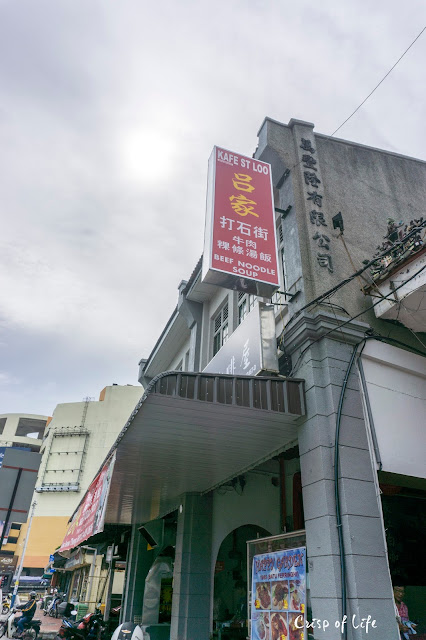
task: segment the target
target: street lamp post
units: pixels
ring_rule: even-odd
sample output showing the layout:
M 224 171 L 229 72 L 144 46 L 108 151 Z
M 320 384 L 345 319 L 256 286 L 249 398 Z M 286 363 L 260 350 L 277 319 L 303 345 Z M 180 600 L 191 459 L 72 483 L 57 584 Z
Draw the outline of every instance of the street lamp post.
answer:
M 11 608 L 13 607 L 18 591 L 19 583 L 22 570 L 23 566 L 28 542 L 31 528 L 32 521 L 37 503 L 38 502 L 34 501 L 31 506 L 31 511 L 30 516 L 28 522 L 28 526 L 25 538 L 22 552 L 18 569 L 16 573 L 15 582 L 11 603 Z

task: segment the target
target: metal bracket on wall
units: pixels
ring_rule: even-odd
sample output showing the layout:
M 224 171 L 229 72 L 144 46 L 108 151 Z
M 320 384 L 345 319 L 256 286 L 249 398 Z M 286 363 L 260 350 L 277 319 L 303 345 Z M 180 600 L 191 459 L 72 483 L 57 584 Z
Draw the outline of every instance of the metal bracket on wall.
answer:
M 292 205 L 289 205 L 286 210 L 275 207 L 275 211 L 281 214 L 281 218 L 284 219 L 290 212 L 292 208 Z
M 287 300 L 287 296 L 289 298 L 290 302 L 296 297 L 300 294 L 300 290 L 296 291 L 297 292 L 292 293 L 285 291 L 278 291 L 275 293 L 284 295 L 286 298 Z M 274 302 L 273 304 L 275 304 Z M 280 304 L 279 302 L 278 304 Z

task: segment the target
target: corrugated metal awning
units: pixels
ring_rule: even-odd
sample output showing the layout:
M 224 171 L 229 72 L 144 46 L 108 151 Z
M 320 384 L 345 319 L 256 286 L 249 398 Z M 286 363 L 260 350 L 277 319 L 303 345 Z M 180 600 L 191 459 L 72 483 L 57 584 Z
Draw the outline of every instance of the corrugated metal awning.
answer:
M 303 380 L 262 377 L 238 377 L 211 374 L 166 372 L 156 377 L 151 383 L 115 443 L 116 459 L 109 496 L 105 522 L 126 524 L 149 521 L 176 508 L 180 495 L 187 492 L 206 492 L 278 453 L 297 438 L 295 421 L 305 413 L 304 384 Z

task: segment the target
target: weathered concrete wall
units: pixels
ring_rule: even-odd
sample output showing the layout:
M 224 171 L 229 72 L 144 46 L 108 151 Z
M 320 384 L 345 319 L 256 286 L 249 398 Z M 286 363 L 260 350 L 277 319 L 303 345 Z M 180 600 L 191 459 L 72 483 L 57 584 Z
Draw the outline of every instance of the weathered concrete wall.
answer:
M 424 196 L 426 189 L 426 162 L 314 133 L 314 124 L 292 119 L 287 126 L 266 118 L 260 130 L 257 157 L 272 164 L 273 183 L 277 194 L 276 205 L 283 209 L 292 208 L 283 220 L 284 246 L 289 285 L 301 291 L 301 295 L 289 303 L 289 316 L 293 315 L 302 306 L 339 283 L 363 266 L 362 261 L 371 259 L 387 233 L 387 217 L 406 223 L 424 214 Z M 332 298 L 333 304 L 342 306 L 351 317 L 370 307 L 373 301 L 370 296 L 363 293 L 360 289 L 371 281 L 365 271 L 367 281 L 358 278 L 342 287 Z M 374 311 L 370 310 L 361 318 L 379 331 L 389 332 L 390 325 L 375 318 Z M 415 339 L 409 331 L 399 327 L 392 327 L 392 336 L 415 346 Z M 340 238 L 340 230 L 333 230 L 332 217 L 342 212 L 345 234 Z
M 398 222 L 408 223 L 424 214 L 424 200 L 426 189 L 426 162 L 347 142 L 316 135 L 315 140 L 317 150 L 318 162 L 321 168 L 323 193 L 329 215 L 332 216 L 341 211 L 344 222 L 344 238 L 356 269 L 361 268 L 363 260 L 370 260 L 387 232 L 387 218 L 392 218 Z M 359 291 L 359 282 L 355 281 L 336 294 L 335 301 L 345 307 L 351 313 L 361 309 L 366 297 Z M 334 264 L 336 276 L 341 279 L 350 275 L 354 270 L 340 238 L 333 241 Z M 313 277 L 318 278 L 318 272 L 314 271 Z

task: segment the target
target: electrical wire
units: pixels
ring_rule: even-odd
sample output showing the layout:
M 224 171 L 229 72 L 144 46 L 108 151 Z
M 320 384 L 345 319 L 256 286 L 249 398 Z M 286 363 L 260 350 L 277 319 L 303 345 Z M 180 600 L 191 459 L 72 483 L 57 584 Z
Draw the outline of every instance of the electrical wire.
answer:
M 360 104 L 349 116 L 329 137 L 334 136 L 355 114 L 367 101 L 384 81 L 390 74 L 395 68 L 406 54 L 420 37 L 426 29 L 426 25 L 407 48 L 395 63 L 380 81 L 374 88 Z
M 372 332 L 370 337 L 376 340 L 387 343 L 389 342 L 410 350 L 414 353 L 423 357 L 425 357 L 425 352 L 418 349 L 406 343 L 394 338 L 392 338 L 389 336 L 383 336 L 375 332 Z
M 347 386 L 351 371 L 360 346 L 362 345 L 358 358 L 360 358 L 367 341 L 373 339 L 381 341 L 390 341 L 404 346 L 408 346 L 398 340 L 389 338 L 385 339 L 382 336 L 376 335 L 366 335 L 361 341 L 354 345 L 350 360 L 346 370 L 341 390 L 336 417 L 335 444 L 334 467 L 335 500 L 336 516 L 336 522 L 339 544 L 339 550 L 341 574 L 342 620 L 347 613 L 346 565 L 346 559 L 343 534 L 343 528 L 341 512 L 341 506 L 339 486 L 339 474 L 340 452 L 339 445 L 341 421 L 344 399 Z M 345 626 L 343 632 L 343 639 L 347 640 L 347 627 Z M 420 354 L 417 349 L 412 349 Z
M 426 25 L 407 48 L 400 57 L 380 81 L 374 88 L 360 104 L 334 131 L 334 132 L 328 135 L 322 136 L 326 139 L 330 139 L 343 127 L 368 100 L 395 68 L 406 54 L 420 37 L 426 29 Z M 299 166 L 304 160 L 300 160 L 291 167 L 291 170 L 287 169 L 283 179 L 286 179 L 292 170 Z
M 382 259 L 389 253 L 393 251 L 401 244 L 405 243 L 410 237 L 419 232 L 419 229 L 426 227 L 426 219 L 421 224 L 415 227 L 404 239 L 394 246 L 391 247 L 375 258 L 366 263 L 363 267 L 346 278 L 336 285 L 302 307 L 292 316 L 286 326 L 287 326 L 305 310 L 314 305 L 316 305 L 344 286 L 363 273 L 363 272 Z
M 348 316 L 350 316 L 350 313 L 343 307 L 330 301 L 323 300 L 320 304 L 323 305 L 327 305 L 334 308 L 335 309 L 337 309 L 343 312 Z
M 311 342 L 306 348 L 302 350 L 297 361 L 290 374 L 290 377 L 294 375 L 295 372 L 300 365 L 301 360 L 305 352 L 312 347 L 315 343 L 324 338 L 330 334 L 341 329 L 342 327 L 356 319 L 367 312 L 372 309 L 383 301 L 387 299 L 413 279 L 423 271 L 426 269 L 426 264 L 423 267 L 397 287 L 395 288 L 388 294 L 359 313 L 345 321 L 339 325 L 327 331 L 323 334 Z

